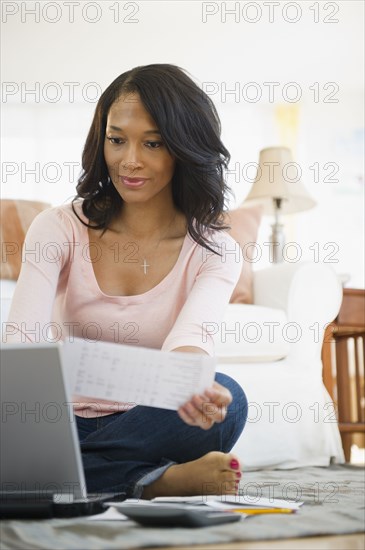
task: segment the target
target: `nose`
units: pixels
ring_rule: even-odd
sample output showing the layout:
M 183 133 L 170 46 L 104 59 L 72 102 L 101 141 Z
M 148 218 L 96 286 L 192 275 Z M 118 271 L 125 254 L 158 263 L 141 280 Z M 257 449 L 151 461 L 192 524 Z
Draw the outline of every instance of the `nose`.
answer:
M 120 163 L 122 168 L 123 172 L 132 173 L 137 169 L 142 167 L 142 163 L 138 156 L 137 152 L 135 147 L 129 147 L 123 152 L 125 153 Z
M 124 161 L 121 162 L 123 172 L 125 175 L 130 174 L 131 174 L 136 170 L 141 167 L 141 164 L 137 162 L 129 161 L 126 162 Z

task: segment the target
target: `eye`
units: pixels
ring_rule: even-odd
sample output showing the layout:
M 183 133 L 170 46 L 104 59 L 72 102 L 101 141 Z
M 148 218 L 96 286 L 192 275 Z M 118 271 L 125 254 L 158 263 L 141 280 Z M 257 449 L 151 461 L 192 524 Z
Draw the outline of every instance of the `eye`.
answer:
M 122 139 L 120 138 L 112 137 L 108 137 L 107 135 L 107 138 L 112 144 L 119 145 L 123 143 L 124 143 Z
M 155 149 L 159 148 L 163 146 L 163 143 L 160 141 L 150 141 L 145 143 L 148 148 Z

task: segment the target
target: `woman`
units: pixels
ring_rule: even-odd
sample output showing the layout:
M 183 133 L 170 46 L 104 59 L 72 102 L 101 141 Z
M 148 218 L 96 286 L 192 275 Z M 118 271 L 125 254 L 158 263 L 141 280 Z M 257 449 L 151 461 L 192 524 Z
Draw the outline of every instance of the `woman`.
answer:
M 223 170 L 227 165 L 230 155 L 221 142 L 219 118 L 211 101 L 180 68 L 165 63 L 135 68 L 120 75 L 100 97 L 83 152 L 83 171 L 77 186 L 77 195 L 72 203 L 47 210 L 36 218 L 27 234 L 25 250 L 40 249 L 39 262 L 32 254 L 25 257 L 9 317 L 18 338 L 35 341 L 36 337 L 25 328 L 38 324 L 38 340 L 47 340 L 44 329 L 54 318 L 53 339 L 61 329 L 62 338 L 73 336 L 90 338 L 90 328 L 97 327 L 99 339 L 171 351 L 214 354 L 212 339 L 206 326 L 220 322 L 242 267 L 228 251 L 234 249 L 235 243 L 224 230 L 222 216 L 227 188 L 223 179 Z M 247 414 L 247 401 L 241 388 L 229 377 L 218 373 L 213 386 L 183 405 L 178 412 L 128 404 L 106 402 L 73 396 L 88 491 L 126 491 L 128 496 L 147 499 L 163 495 L 227 494 L 236 492 L 241 474 L 239 461 L 230 451 L 243 429 Z

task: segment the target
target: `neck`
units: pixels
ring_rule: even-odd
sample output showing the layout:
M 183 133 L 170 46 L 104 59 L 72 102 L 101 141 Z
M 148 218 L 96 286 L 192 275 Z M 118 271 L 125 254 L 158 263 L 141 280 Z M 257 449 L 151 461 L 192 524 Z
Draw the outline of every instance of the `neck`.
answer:
M 176 209 L 172 203 L 168 205 L 165 204 L 159 208 L 156 208 L 156 205 L 134 204 L 123 203 L 121 214 L 113 226 L 116 231 L 125 233 L 137 239 L 151 239 L 152 236 L 160 237 L 164 236 L 169 237 L 169 228 L 173 234 L 176 232 L 176 221 L 181 219 L 181 213 Z

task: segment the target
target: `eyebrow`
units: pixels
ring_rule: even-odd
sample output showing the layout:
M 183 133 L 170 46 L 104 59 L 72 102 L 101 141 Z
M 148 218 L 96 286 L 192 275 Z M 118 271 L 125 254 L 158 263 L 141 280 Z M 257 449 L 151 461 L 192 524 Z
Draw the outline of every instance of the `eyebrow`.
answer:
M 156 134 L 161 135 L 159 131 L 160 130 L 155 129 L 152 129 L 145 131 L 144 134 Z M 113 130 L 122 132 L 123 131 L 122 128 L 120 128 L 112 125 L 108 127 Z

